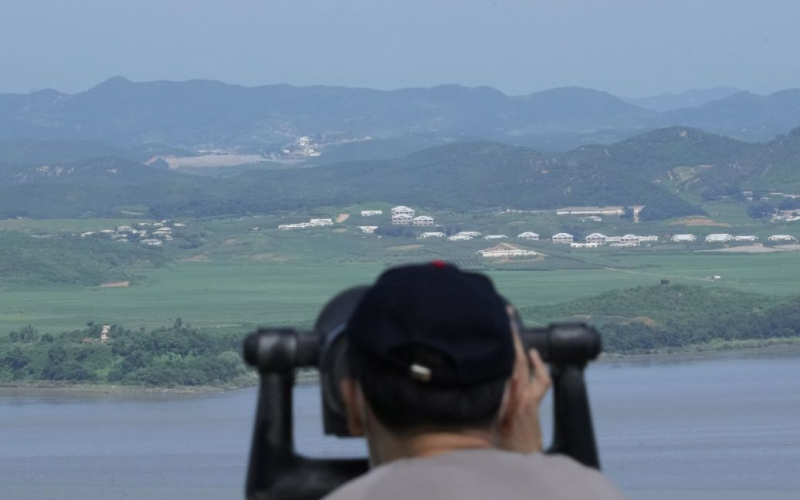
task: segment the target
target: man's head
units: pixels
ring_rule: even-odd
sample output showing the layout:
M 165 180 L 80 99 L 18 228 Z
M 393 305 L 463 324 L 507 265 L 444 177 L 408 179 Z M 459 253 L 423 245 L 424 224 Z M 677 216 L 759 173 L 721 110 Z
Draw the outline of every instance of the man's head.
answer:
M 509 397 L 509 383 L 519 359 L 519 345 L 515 345 L 507 306 L 486 276 L 463 272 L 451 265 L 435 263 L 397 268 L 385 272 L 363 297 L 350 320 L 345 333 L 349 342 L 348 359 L 352 378 L 345 381 L 343 388 L 352 434 L 366 433 L 371 441 L 385 434 L 402 438 L 422 433 L 441 432 L 458 433 L 481 432 L 489 435 L 500 421 L 502 410 Z

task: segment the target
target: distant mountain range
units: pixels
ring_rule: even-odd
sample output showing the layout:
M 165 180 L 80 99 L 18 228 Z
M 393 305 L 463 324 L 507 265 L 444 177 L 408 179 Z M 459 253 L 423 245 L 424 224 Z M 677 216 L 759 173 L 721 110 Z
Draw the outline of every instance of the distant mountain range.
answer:
M 704 104 L 709 101 L 720 100 L 740 92 L 740 89 L 730 86 L 719 86 L 714 88 L 702 89 L 693 89 L 678 93 L 666 93 L 640 98 L 626 98 L 625 101 L 643 108 L 659 112 L 695 107 Z
M 727 87 L 640 99 L 622 99 L 605 92 L 575 87 L 553 89 L 521 96 L 509 96 L 489 87 L 469 88 L 455 85 L 382 91 L 358 88 L 276 85 L 245 87 L 213 81 L 154 82 L 136 83 L 116 76 L 87 91 L 70 95 L 47 89 L 29 94 L 0 94 L 0 141 L 79 141 L 105 144 L 140 151 L 143 145 L 187 149 L 221 149 L 248 152 L 267 152 L 277 150 L 301 136 L 336 134 L 341 137 L 392 141 L 399 152 L 455 141 L 487 140 L 550 150 L 567 150 L 583 144 L 615 142 L 652 129 L 680 125 L 750 141 L 768 141 L 800 124 L 800 90 L 785 90 L 764 97 Z M 347 144 L 352 158 L 365 157 L 360 148 L 373 148 L 368 141 Z

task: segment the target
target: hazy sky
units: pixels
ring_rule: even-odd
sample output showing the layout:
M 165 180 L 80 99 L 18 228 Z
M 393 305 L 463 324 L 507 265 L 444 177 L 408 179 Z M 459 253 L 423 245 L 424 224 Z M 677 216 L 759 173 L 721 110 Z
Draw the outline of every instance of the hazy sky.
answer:
M 278 83 L 360 86 L 384 89 L 452 83 L 493 86 L 508 93 L 519 94 L 565 85 L 592 87 L 631 97 L 727 84 L 762 93 L 800 85 L 800 1 L 672 0 L 221 0 L 0 0 L 0 92 L 26 92 L 47 87 L 69 92 L 82 91 L 116 74 L 135 80 L 206 78 L 247 85 Z

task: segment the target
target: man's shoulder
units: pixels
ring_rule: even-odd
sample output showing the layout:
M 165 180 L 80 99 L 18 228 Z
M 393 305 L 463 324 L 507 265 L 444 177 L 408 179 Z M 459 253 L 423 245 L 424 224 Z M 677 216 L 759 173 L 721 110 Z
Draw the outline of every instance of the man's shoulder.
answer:
M 505 499 L 528 498 L 534 493 L 536 498 L 556 500 L 574 498 L 588 498 L 602 500 L 615 500 L 623 498 L 617 489 L 600 473 L 563 456 L 525 455 L 495 450 L 470 450 L 449 453 L 435 457 L 401 460 L 374 469 L 367 474 L 344 485 L 325 499 L 331 500 L 379 498 L 390 500 L 397 498 L 407 498 L 417 495 L 428 498 L 441 499 L 456 498 L 466 500 L 502 495 Z

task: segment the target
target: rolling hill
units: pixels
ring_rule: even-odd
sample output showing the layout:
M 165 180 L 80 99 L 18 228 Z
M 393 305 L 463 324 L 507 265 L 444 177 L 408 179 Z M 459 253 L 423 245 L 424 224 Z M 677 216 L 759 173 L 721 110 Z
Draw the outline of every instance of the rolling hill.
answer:
M 646 205 L 640 216 L 648 221 L 703 213 L 700 208 L 685 200 L 682 190 L 690 189 L 700 194 L 711 187 L 728 186 L 733 190 L 751 187 L 785 187 L 798 180 L 798 161 L 800 157 L 800 128 L 766 145 L 753 144 L 684 127 L 672 127 L 647 133 L 609 145 L 587 145 L 565 153 L 546 152 L 495 142 L 454 142 L 390 159 L 347 161 L 302 168 L 230 170 L 221 177 L 191 175 L 169 170 L 158 163 L 147 165 L 135 160 L 106 157 L 44 165 L 0 164 L 0 216 L 60 217 L 107 216 L 119 213 L 119 207 L 135 205 L 149 207 L 151 216 L 166 217 L 178 215 L 207 216 L 255 213 L 356 203 L 374 200 L 456 210 L 509 208 L 526 210 L 549 209 L 572 205 Z

